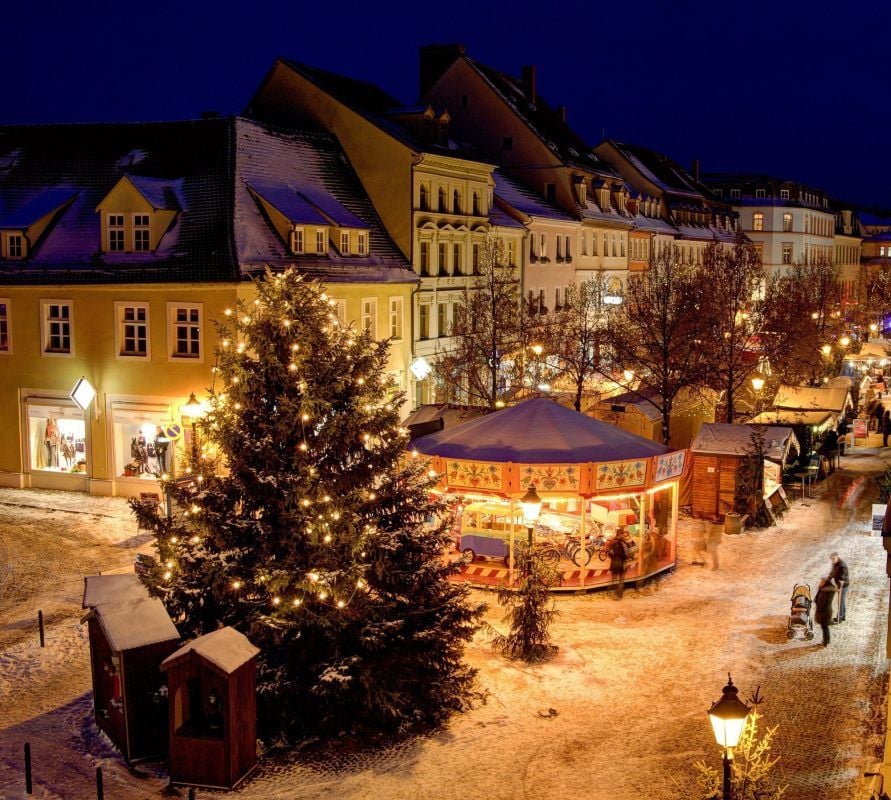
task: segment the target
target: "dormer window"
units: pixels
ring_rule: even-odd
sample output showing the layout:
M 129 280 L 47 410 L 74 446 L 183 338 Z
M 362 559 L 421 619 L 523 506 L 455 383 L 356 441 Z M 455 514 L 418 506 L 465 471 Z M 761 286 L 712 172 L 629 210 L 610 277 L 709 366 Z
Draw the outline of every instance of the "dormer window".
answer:
M 363 231 L 358 232 L 357 250 L 357 254 L 361 256 L 368 256 L 368 234 Z
M 583 180 L 576 183 L 578 201 L 580 205 L 585 206 L 587 205 L 586 192 L 586 184 Z
M 340 239 L 340 252 L 342 256 L 346 256 L 350 254 L 350 236 L 349 231 L 342 231 Z
M 150 218 L 148 214 L 135 214 L 133 218 L 133 250 L 136 252 L 149 252 L 151 248 L 150 237 Z
M 7 235 L 7 257 L 11 259 L 20 259 L 24 258 L 25 251 L 24 244 L 24 237 L 19 233 L 11 233 Z
M 291 235 L 291 250 L 293 254 L 304 254 L 305 250 L 305 232 L 303 227 L 297 227 L 292 230 Z
M 603 188 L 599 190 L 599 203 L 601 210 L 605 211 L 610 208 L 609 195 L 608 189 Z
M 124 214 L 109 214 L 107 217 L 107 252 L 124 252 L 125 248 L 125 235 Z
M 316 252 L 319 254 L 323 254 L 327 252 L 326 232 L 324 228 L 320 228 L 316 230 Z

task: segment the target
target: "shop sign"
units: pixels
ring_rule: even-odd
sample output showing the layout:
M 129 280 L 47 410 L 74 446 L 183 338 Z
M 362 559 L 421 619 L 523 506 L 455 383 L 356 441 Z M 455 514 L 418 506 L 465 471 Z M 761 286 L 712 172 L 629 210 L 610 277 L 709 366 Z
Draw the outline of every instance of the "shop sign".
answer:
M 184 475 L 186 476 L 181 476 L 175 479 L 174 483 L 180 488 L 189 493 L 196 493 L 198 490 L 198 485 L 197 476 L 193 475 Z
M 864 418 L 856 418 L 853 420 L 852 431 L 853 438 L 867 438 L 868 435 L 867 430 L 867 420 Z
M 86 410 L 97 394 L 96 390 L 85 377 L 81 377 L 76 383 L 69 396 L 80 409 Z

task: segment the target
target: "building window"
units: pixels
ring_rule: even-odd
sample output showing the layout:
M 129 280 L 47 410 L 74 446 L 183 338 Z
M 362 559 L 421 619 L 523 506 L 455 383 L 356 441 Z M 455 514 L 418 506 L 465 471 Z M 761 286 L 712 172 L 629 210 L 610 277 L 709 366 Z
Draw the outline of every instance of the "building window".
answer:
M 512 137 L 503 137 L 502 142 L 502 151 L 508 151 L 512 150 L 513 145 L 513 141 Z
M 556 202 L 556 183 L 545 183 L 545 196 L 548 201 L 554 203 Z
M 766 190 L 762 188 L 763 189 L 756 189 L 755 192 L 755 197 L 758 198 L 765 198 L 766 194 Z
M 342 325 L 346 325 L 347 321 L 346 314 L 346 299 L 335 299 L 335 311 L 338 322 Z
M 136 303 L 116 302 L 115 307 L 118 322 L 117 331 L 117 349 L 119 357 L 144 358 L 149 358 L 149 309 L 147 303 Z
M 453 246 L 452 262 L 453 272 L 456 275 L 461 275 L 463 270 L 461 260 L 461 248 L 460 244 L 456 243 Z
M 437 329 L 438 337 L 444 337 L 448 335 L 448 322 L 447 318 L 448 304 L 443 302 L 437 303 Z
M 556 235 L 556 260 L 561 263 L 564 259 L 563 254 L 563 237 L 560 235 Z
M 363 331 L 370 333 L 372 337 L 377 337 L 377 302 L 376 298 L 363 298 L 361 302 L 361 327 Z
M 203 358 L 202 347 L 202 304 L 168 303 L 168 338 L 172 360 L 186 359 L 191 360 L 199 360 Z
M 515 267 L 516 265 L 516 242 L 512 240 L 507 242 L 507 260 L 508 266 Z
M 792 243 L 782 243 L 782 264 L 792 264 L 792 260 L 793 256 L 792 251 Z
M 547 234 L 541 232 L 539 242 L 539 257 L 543 259 L 547 258 Z
M 149 252 L 151 248 L 150 237 L 151 232 L 150 227 L 150 218 L 148 214 L 134 214 L 133 219 L 133 250 L 136 252 Z
M 9 234 L 7 238 L 7 254 L 10 259 L 16 258 L 17 259 L 23 258 L 24 251 L 23 242 L 23 236 L 20 234 Z
M 123 252 L 125 249 L 125 237 L 124 214 L 108 214 L 107 221 L 108 252 Z
M 326 232 L 325 229 L 316 229 L 316 251 L 319 255 L 327 252 Z
M 304 228 L 300 227 L 291 231 L 291 249 L 293 254 L 302 254 L 305 252 L 304 235 Z
M 739 198 L 740 196 L 740 189 L 736 188 L 731 188 L 730 191 L 730 197 L 733 198 Z
M 480 257 L 481 253 L 479 244 L 472 244 L 472 272 L 474 275 L 479 274 L 480 268 Z
M 440 187 L 438 191 L 438 211 L 443 213 L 447 212 L 446 199 L 446 192 L 444 188 Z
M 368 234 L 363 231 L 358 232 L 357 251 L 358 255 L 363 256 L 368 256 Z
M 389 335 L 391 339 L 400 340 L 403 338 L 403 297 L 389 297 Z
M 783 215 L 783 232 L 792 232 L 792 214 L 789 212 L 785 212 Z
M 419 266 L 420 274 L 423 276 L 430 276 L 430 246 L 428 242 L 420 242 Z
M 419 339 L 424 340 L 429 339 L 429 312 L 430 306 L 427 304 L 421 304 L 418 308 L 419 313 L 418 318 L 418 333 Z
M 9 300 L 4 298 L 0 298 L 0 353 L 11 353 L 9 309 Z
M 348 231 L 341 231 L 340 245 L 341 255 L 350 255 L 350 236 Z
M 447 274 L 447 252 L 445 243 L 438 243 L 438 261 L 437 266 L 439 275 L 443 275 Z
M 721 188 L 716 188 L 712 190 L 716 197 L 721 198 L 723 195 L 723 189 Z
M 475 190 L 472 195 L 472 214 L 475 216 L 481 216 L 480 193 Z
M 788 200 L 790 197 L 790 193 L 789 189 L 781 189 L 780 192 L 780 198 L 783 200 Z
M 429 204 L 428 191 L 426 186 L 422 184 L 420 187 L 420 195 L 419 206 L 421 210 L 429 210 Z
M 30 468 L 34 470 L 86 474 L 86 429 L 82 411 L 68 401 L 59 400 L 55 406 L 32 404 L 28 403 L 28 438 L 30 442 Z
M 68 301 L 42 301 L 43 337 L 43 352 L 47 354 L 62 355 L 73 355 L 71 334 L 72 328 L 72 303 Z
M 460 214 L 462 213 L 460 192 L 456 188 L 453 192 L 453 214 Z
M 753 215 L 753 231 L 763 231 L 763 226 L 764 216 L 763 212 L 755 212 Z

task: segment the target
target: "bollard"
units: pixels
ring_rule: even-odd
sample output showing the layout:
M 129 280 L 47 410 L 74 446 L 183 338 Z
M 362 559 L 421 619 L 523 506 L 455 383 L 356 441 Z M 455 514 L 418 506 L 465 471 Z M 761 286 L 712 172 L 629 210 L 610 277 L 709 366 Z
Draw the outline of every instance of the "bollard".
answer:
M 29 795 L 33 794 L 32 779 L 31 758 L 30 745 L 27 741 L 24 746 L 25 773 L 26 793 Z
M 44 647 L 45 643 L 44 624 L 42 610 L 38 610 L 38 621 L 39 633 L 40 647 Z
M 104 800 L 104 792 L 103 783 L 102 768 L 97 766 L 96 771 L 96 782 L 97 800 Z

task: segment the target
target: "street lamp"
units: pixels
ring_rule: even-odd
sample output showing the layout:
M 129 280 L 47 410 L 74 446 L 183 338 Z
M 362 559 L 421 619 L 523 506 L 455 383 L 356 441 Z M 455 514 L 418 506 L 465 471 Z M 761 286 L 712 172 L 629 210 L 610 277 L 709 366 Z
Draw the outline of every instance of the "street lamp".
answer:
M 828 357 L 830 355 L 831 351 L 831 345 L 827 344 L 823 344 L 821 348 L 821 351 L 823 355 Z
M 845 334 L 839 340 L 839 344 L 843 347 L 848 347 L 852 341 L 849 336 Z
M 751 378 L 751 383 L 756 395 L 756 414 L 760 414 L 761 408 L 761 393 L 765 384 L 765 380 L 761 375 L 757 374 Z
M 186 404 L 180 407 L 180 413 L 183 418 L 191 421 L 191 434 L 192 468 L 197 467 L 198 457 L 198 447 L 196 429 L 196 424 L 197 420 L 204 416 L 206 411 L 204 405 L 198 401 L 193 391 Z
M 751 710 L 749 706 L 738 698 L 738 688 L 734 685 L 728 672 L 728 683 L 723 689 L 722 697 L 712 705 L 708 712 L 713 729 L 716 741 L 723 751 L 723 787 L 722 800 L 732 800 L 731 773 L 731 764 L 733 756 L 733 748 L 737 746 L 749 714 Z
M 529 545 L 533 545 L 533 533 L 536 522 L 540 514 L 543 503 L 537 492 L 534 484 L 530 484 L 527 491 L 519 501 L 524 519 L 526 523 L 528 531 L 528 541 Z

